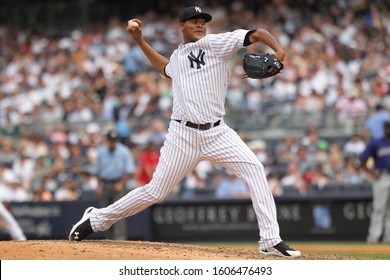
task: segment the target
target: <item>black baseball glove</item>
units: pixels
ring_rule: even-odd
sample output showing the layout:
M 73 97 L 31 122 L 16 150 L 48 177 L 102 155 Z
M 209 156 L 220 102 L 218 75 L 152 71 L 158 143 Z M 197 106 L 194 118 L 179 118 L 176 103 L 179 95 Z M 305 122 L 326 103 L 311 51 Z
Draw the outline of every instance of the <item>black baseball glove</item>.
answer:
M 283 63 L 273 54 L 268 53 L 266 54 L 259 54 L 249 53 L 244 55 L 243 62 L 243 68 L 246 74 L 244 77 L 245 78 L 261 79 L 271 77 L 275 75 L 281 71 L 284 67 Z

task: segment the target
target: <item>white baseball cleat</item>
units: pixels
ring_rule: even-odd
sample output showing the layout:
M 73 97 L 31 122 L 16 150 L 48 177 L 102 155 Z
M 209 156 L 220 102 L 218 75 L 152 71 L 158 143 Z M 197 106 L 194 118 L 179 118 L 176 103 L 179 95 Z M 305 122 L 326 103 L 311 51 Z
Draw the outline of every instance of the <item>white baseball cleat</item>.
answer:
M 283 241 L 281 241 L 281 242 L 274 246 L 264 250 L 259 250 L 259 253 L 263 255 L 267 255 L 284 257 L 291 258 L 296 258 L 301 256 L 301 252 L 292 248 L 287 244 Z
M 79 222 L 76 223 L 72 228 L 70 232 L 68 237 L 70 241 L 81 241 L 87 237 L 89 235 L 93 233 L 93 230 L 90 223 L 90 212 L 95 208 L 91 207 L 88 207 L 85 211 L 82 217 Z

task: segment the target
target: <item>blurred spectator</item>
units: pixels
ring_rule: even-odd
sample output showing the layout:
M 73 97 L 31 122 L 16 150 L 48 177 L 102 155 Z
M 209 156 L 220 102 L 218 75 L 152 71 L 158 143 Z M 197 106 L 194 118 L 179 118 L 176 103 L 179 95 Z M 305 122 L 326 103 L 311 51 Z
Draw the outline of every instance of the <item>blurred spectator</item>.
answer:
M 93 121 L 93 113 L 89 106 L 89 104 L 85 103 L 88 101 L 84 98 L 78 98 L 78 99 L 70 101 L 68 102 L 69 106 L 72 106 L 72 110 L 67 113 L 66 117 L 66 121 L 73 123 L 79 122 L 83 123 L 87 123 Z
M 54 199 L 57 201 L 73 201 L 77 200 L 80 196 L 80 190 L 79 190 L 77 185 L 71 178 L 67 178 L 64 182 L 62 186 L 57 189 L 54 193 Z
M 29 201 L 32 199 L 31 198 L 28 192 L 22 186 L 20 180 L 17 176 L 12 170 L 6 170 L 3 170 L 3 190 L 1 193 L 0 201 L 15 202 L 20 202 Z
M 231 80 L 230 87 L 227 92 L 227 106 L 230 106 L 233 112 L 241 112 L 246 110 L 246 104 L 245 106 L 246 101 L 245 92 L 243 88 L 241 87 L 241 83 L 239 79 L 238 78 Z
M 270 170 L 267 174 L 267 180 L 271 190 L 273 196 L 275 197 L 280 196 L 283 194 L 283 190 L 280 179 L 280 174 L 278 171 L 274 170 Z
M 137 123 L 135 126 L 133 131 L 130 137 L 130 142 L 136 145 L 141 146 L 145 146 L 148 140 L 150 139 L 151 133 L 150 129 L 147 128 L 142 124 Z
M 55 124 L 59 123 L 63 120 L 64 116 L 63 108 L 60 103 L 56 102 L 56 100 L 52 99 L 49 100 L 42 104 L 41 118 L 46 124 L 51 123 Z
M 43 184 L 44 180 L 44 178 L 48 176 L 50 172 L 52 163 L 48 157 L 41 157 L 35 160 L 34 172 L 31 179 L 31 190 L 32 192 L 36 191 L 39 186 Z
M 360 117 L 364 117 L 367 113 L 367 105 L 364 101 L 361 96 L 361 92 L 356 88 L 351 88 L 346 96 L 341 96 L 338 100 L 335 105 L 335 109 L 339 112 L 339 121 L 343 121 L 356 119 Z
M 199 163 L 192 171 L 192 172 L 185 177 L 180 184 L 180 195 L 183 197 L 190 198 L 196 196 L 197 190 L 204 190 L 206 193 L 211 187 L 212 183 L 209 177 L 213 170 L 213 165 L 208 161 L 204 160 Z
M 307 182 L 304 178 L 304 174 L 301 171 L 297 162 L 296 161 L 292 161 L 288 163 L 287 170 L 286 174 L 283 175 L 280 180 L 282 188 L 289 186 L 293 186 L 297 188 L 301 194 L 305 194 L 307 190 L 308 186 Z
M 321 113 L 325 107 L 325 103 L 324 96 L 315 91 L 313 91 L 307 95 L 299 95 L 296 101 L 296 108 L 298 108 L 300 113 L 301 112 L 302 112 L 313 120 L 320 121 Z
M 329 147 L 329 143 L 325 140 L 319 140 L 317 143 L 317 149 L 314 155 L 313 156 L 313 161 L 316 162 L 320 163 L 322 164 L 328 160 L 329 156 L 329 150 L 328 152 Z
M 220 181 L 216 187 L 215 194 L 218 198 L 246 198 L 250 197 L 248 186 L 239 178 L 233 173 L 227 170 L 226 171 L 226 172 L 222 174 L 222 177 Z
M 145 148 L 144 149 L 141 153 L 139 157 L 138 167 L 137 174 L 137 180 L 138 184 L 142 186 L 145 185 L 150 182 L 151 179 L 157 165 L 159 159 L 160 153 L 155 144 L 153 141 L 149 141 Z
M 49 152 L 49 148 L 47 144 L 44 140 L 44 135 L 40 135 L 40 133 L 38 132 L 34 132 L 29 135 L 27 135 L 27 140 L 24 145 L 23 150 L 24 153 L 34 160 L 40 157 L 45 157 L 47 156 Z
M 18 178 L 19 182 L 24 189 L 28 192 L 31 190 L 31 186 L 33 175 L 35 168 L 35 161 L 26 154 L 25 151 L 22 151 L 19 158 L 17 158 L 14 162 L 12 166 L 12 169 L 16 177 Z
M 267 146 L 266 142 L 260 139 L 255 139 L 257 140 L 253 140 L 248 143 L 248 147 L 254 152 L 256 156 L 262 164 L 266 167 L 266 166 L 270 166 L 273 162 L 271 157 L 267 152 Z
M 129 139 L 131 130 L 128 121 L 133 104 L 131 103 L 133 102 L 131 97 L 130 94 L 122 93 L 119 97 L 118 104 L 115 106 L 114 111 L 114 119 L 115 125 L 119 135 L 119 141 L 124 144 L 127 144 Z
M 323 164 L 321 163 L 319 163 L 315 165 L 312 171 L 306 174 L 305 173 L 306 178 L 310 177 L 309 181 L 308 179 L 308 184 L 317 186 L 320 189 L 324 188 L 328 184 L 330 183 L 330 179 L 324 171 Z
M 330 145 L 329 150 L 329 155 L 327 160 L 324 164 L 323 169 L 324 169 L 324 173 L 330 178 L 331 178 L 331 183 L 334 183 L 339 182 L 339 183 L 343 182 L 344 178 L 344 171 L 345 163 L 343 157 L 343 153 L 342 149 L 340 145 L 335 143 Z
M 309 170 L 313 163 L 313 159 L 311 155 L 309 154 L 308 149 L 305 145 L 300 145 L 298 148 L 298 149 L 293 160 L 288 162 L 289 163 L 293 161 L 294 162 L 298 165 L 298 169 L 302 172 L 305 172 Z
M 78 189 L 79 187 L 80 189 L 83 181 L 83 171 L 82 166 L 86 166 L 83 164 L 78 163 L 80 162 L 75 161 L 68 165 L 67 164 L 66 177 L 68 178 L 77 185 Z
M 13 164 L 18 157 L 18 153 L 13 149 L 13 145 L 12 140 L 13 139 L 4 137 L 5 138 L 0 138 L 0 165 L 2 165 L 9 168 L 12 168 Z
M 364 150 L 366 146 L 366 142 L 363 140 L 361 135 L 357 133 L 354 133 L 350 139 L 345 143 L 343 147 L 343 151 L 345 154 L 360 155 Z
M 319 135 L 318 128 L 317 126 L 312 126 L 308 128 L 305 135 L 301 138 L 301 145 L 305 146 L 308 153 L 309 158 L 313 158 L 319 147 L 318 146 L 319 141 L 321 140 Z
M 96 172 L 94 167 L 92 166 L 85 166 L 82 170 L 82 179 L 80 187 L 81 193 L 81 197 L 79 198 L 86 200 L 93 200 L 97 199 L 97 192 L 99 185 L 98 181 L 95 175 Z
M 166 127 L 164 123 L 159 119 L 153 119 L 150 123 L 150 136 L 149 141 L 152 141 L 157 147 L 161 147 L 165 139 L 166 131 L 167 128 Z
M 71 144 L 69 143 L 67 146 L 68 152 L 69 150 L 69 155 L 66 159 L 66 165 L 69 167 L 73 165 L 84 166 L 87 162 L 87 160 L 84 154 L 83 155 L 83 150 L 80 143 Z
M 375 107 L 375 111 L 371 114 L 365 122 L 364 127 L 364 133 L 365 141 L 368 143 L 369 140 L 374 139 L 379 139 L 383 137 L 384 135 L 383 125 L 385 121 L 390 119 L 390 114 L 381 104 L 377 104 Z
M 32 199 L 32 201 L 43 202 L 47 201 L 51 201 L 54 199 L 53 195 L 50 191 L 46 190 L 45 186 L 43 183 L 42 185 L 38 186 L 33 194 Z
M 276 156 L 276 160 L 280 163 L 284 163 L 294 159 L 294 158 L 299 146 L 299 143 L 297 143 L 297 139 L 293 136 L 289 134 L 287 134 L 283 139 L 282 141 L 276 144 L 275 150 Z
M 191 198 L 196 197 L 196 195 L 197 191 L 205 188 L 206 187 L 206 183 L 199 174 L 196 169 L 193 169 L 180 183 L 180 196 L 184 198 Z
M 129 40 L 129 47 L 127 51 L 124 56 L 124 64 L 125 70 L 127 74 L 133 74 L 139 72 L 143 66 L 144 56 L 141 50 L 137 44 L 136 44 L 131 40 Z
M 356 185 L 363 185 L 367 182 L 369 177 L 367 173 L 364 169 L 360 164 L 359 159 L 359 155 L 354 154 L 350 154 L 345 156 L 345 163 L 344 176 L 343 183 L 347 184 Z
M 55 155 L 53 159 L 52 160 L 52 164 L 48 173 L 44 175 L 45 188 L 54 193 L 58 188 L 62 186 L 67 177 L 67 168 L 65 160 L 59 155 Z

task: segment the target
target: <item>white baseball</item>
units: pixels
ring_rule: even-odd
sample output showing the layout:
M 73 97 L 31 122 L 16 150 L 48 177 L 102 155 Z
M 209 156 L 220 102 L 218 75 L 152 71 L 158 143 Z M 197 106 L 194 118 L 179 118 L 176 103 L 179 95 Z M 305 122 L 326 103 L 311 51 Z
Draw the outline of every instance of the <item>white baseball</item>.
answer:
M 132 20 L 131 20 L 129 21 L 128 22 L 128 27 L 130 27 L 132 29 L 137 28 L 139 26 L 138 23 Z

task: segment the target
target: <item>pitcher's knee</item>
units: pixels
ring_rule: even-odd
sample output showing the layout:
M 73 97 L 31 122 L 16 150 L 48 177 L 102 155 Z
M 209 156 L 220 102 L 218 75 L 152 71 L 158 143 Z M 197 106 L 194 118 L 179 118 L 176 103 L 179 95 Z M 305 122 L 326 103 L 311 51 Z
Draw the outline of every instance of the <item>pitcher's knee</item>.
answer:
M 250 170 L 251 173 L 254 174 L 262 173 L 263 174 L 265 173 L 265 169 L 263 164 L 260 162 L 255 163 L 257 164 L 252 164 Z
M 153 203 L 157 203 L 162 201 L 167 196 L 160 194 L 162 193 L 156 193 L 158 194 L 154 194 L 153 193 L 152 198 Z
M 167 194 L 160 189 L 153 188 L 149 186 L 145 186 L 145 189 L 149 195 L 149 201 L 153 203 L 153 204 L 156 203 L 160 202 L 166 198 Z
M 244 179 L 245 178 L 250 178 L 254 177 L 259 178 L 259 177 L 264 178 L 265 174 L 265 169 L 262 163 L 258 162 L 255 163 L 251 162 L 253 163 L 248 163 L 244 165 L 237 169 L 236 170 L 236 175 Z
M 263 173 L 264 171 L 264 167 L 263 163 L 259 162 L 257 164 L 257 168 L 261 170 Z

